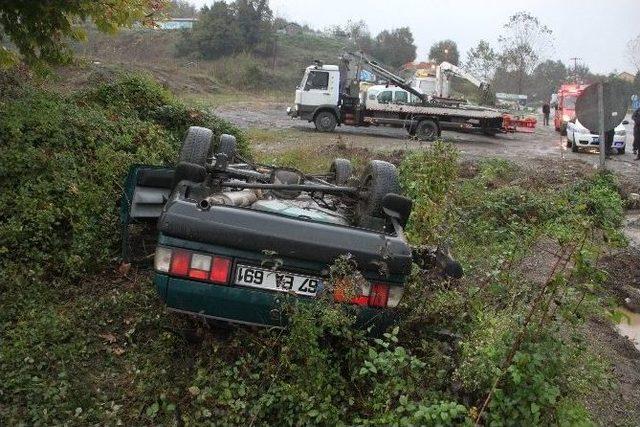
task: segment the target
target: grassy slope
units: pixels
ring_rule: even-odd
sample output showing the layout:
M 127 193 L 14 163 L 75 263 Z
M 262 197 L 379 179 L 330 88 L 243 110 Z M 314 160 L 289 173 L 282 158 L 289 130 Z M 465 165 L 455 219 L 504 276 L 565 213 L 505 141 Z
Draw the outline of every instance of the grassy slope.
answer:
M 275 69 L 273 57 L 264 58 L 256 56 L 243 54 L 215 60 L 201 60 L 182 56 L 176 51 L 175 44 L 181 37 L 180 31 L 144 30 L 125 30 L 112 36 L 91 31 L 88 42 L 76 45 L 76 51 L 81 58 L 100 62 L 102 66 L 118 66 L 126 69 L 147 70 L 179 95 L 205 100 L 212 94 L 229 94 L 234 98 L 248 96 L 257 92 L 262 95 L 275 96 L 283 92 L 289 97 L 302 76 L 302 71 L 316 59 L 336 64 L 339 55 L 344 51 L 345 41 L 313 34 L 278 35 L 278 48 Z

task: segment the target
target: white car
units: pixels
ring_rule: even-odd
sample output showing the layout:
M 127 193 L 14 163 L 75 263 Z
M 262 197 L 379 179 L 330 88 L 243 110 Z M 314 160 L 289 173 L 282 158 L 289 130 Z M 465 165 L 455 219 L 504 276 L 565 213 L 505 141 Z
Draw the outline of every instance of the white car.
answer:
M 580 148 L 595 148 L 599 147 L 599 135 L 592 132 L 581 124 L 578 119 L 567 122 L 567 147 L 571 147 L 573 152 L 578 152 Z M 626 145 L 626 130 L 623 124 L 623 122 L 614 129 L 614 138 L 612 148 L 617 150 L 617 154 L 624 154 Z

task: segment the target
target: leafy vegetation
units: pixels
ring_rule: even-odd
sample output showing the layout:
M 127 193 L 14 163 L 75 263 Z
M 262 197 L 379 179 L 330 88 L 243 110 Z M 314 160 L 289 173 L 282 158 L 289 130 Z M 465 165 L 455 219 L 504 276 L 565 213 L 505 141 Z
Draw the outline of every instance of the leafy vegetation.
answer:
M 47 62 L 57 63 L 66 62 L 72 57 L 66 39 L 83 40 L 86 36 L 85 30 L 79 25 L 90 20 L 101 31 L 113 33 L 119 28 L 132 25 L 135 21 L 151 25 L 153 13 L 162 9 L 163 0 L 81 0 L 70 2 L 63 0 L 55 0 L 47 2 L 27 2 L 20 0 L 7 0 L 0 3 L 0 65 L 17 62 L 18 56 L 5 46 L 6 38 L 15 45 L 25 61 L 32 64 Z
M 400 305 L 398 324 L 376 337 L 355 327 L 355 307 L 321 299 L 310 304 L 284 303 L 292 323 L 286 330 L 223 329 L 166 312 L 153 290 L 148 272 L 136 269 L 116 271 L 118 229 L 115 206 L 121 181 L 129 164 L 171 162 L 176 156 L 178 140 L 188 123 L 213 126 L 216 132 L 238 131 L 210 116 L 177 103 L 163 88 L 143 78 L 127 76 L 70 96 L 12 83 L 10 95 L 0 99 L 0 133 L 3 137 L 0 158 L 0 341 L 0 419 L 3 424 L 203 424 L 458 425 L 587 424 L 591 417 L 580 401 L 597 386 L 607 383 L 603 362 L 586 351 L 580 327 L 584 319 L 601 312 L 597 289 L 604 277 L 594 262 L 606 242 L 618 242 L 623 206 L 611 175 L 574 178 L 575 184 L 563 189 L 551 187 L 548 182 L 522 179 L 526 172 L 503 160 L 483 161 L 459 176 L 457 153 L 448 144 L 436 143 L 423 152 L 410 154 L 399 166 L 403 186 L 416 202 L 408 233 L 414 243 L 440 243 L 448 239 L 467 271 L 463 281 L 450 281 L 416 268 Z M 537 284 L 518 265 L 543 238 L 556 244 L 550 251 L 563 252 L 575 265 L 570 275 L 567 264 L 550 271 L 549 279 Z M 299 163 L 303 151 L 278 157 L 289 163 Z M 333 268 L 337 279 L 354 265 Z

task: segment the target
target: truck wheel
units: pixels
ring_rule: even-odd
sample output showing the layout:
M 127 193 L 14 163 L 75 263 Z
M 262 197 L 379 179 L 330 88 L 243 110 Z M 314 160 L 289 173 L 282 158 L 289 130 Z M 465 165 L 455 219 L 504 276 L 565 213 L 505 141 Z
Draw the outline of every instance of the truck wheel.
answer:
M 329 181 L 339 186 L 345 185 L 353 174 L 353 168 L 351 163 L 349 160 L 341 158 L 336 158 L 332 163 L 330 169 L 330 177 Z
M 222 134 L 219 139 L 219 144 L 215 154 L 223 153 L 227 156 L 228 161 L 232 162 L 236 156 L 237 142 L 235 136 L 227 134 Z
M 428 141 L 433 141 L 438 137 L 439 133 L 439 129 L 437 124 L 435 121 L 428 119 L 422 119 L 416 126 L 415 131 L 415 135 L 419 140 Z
M 398 173 L 394 165 L 385 161 L 375 160 L 371 160 L 367 166 L 361 178 L 360 193 L 361 198 L 358 203 L 356 212 L 357 224 L 362 227 L 371 228 L 380 228 L 384 227 L 384 214 L 382 210 L 382 201 L 385 195 L 391 193 L 399 193 L 400 188 L 398 178 Z
M 213 133 L 210 129 L 202 127 L 191 126 L 187 131 L 180 151 L 179 162 L 187 162 L 203 166 L 205 165 L 211 149 L 211 142 Z
M 331 132 L 336 128 L 337 122 L 335 115 L 331 112 L 327 111 L 321 111 L 315 116 L 314 122 L 316 129 L 321 132 Z

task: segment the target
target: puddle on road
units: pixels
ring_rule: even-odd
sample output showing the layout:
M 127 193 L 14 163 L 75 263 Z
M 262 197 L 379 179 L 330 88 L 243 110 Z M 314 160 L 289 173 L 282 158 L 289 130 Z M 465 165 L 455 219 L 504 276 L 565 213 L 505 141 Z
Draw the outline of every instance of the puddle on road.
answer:
M 615 326 L 619 334 L 623 336 L 628 338 L 634 345 L 636 349 L 640 350 L 640 314 L 631 312 L 625 308 L 620 307 L 616 310 L 620 312 L 624 315 L 620 323 Z

